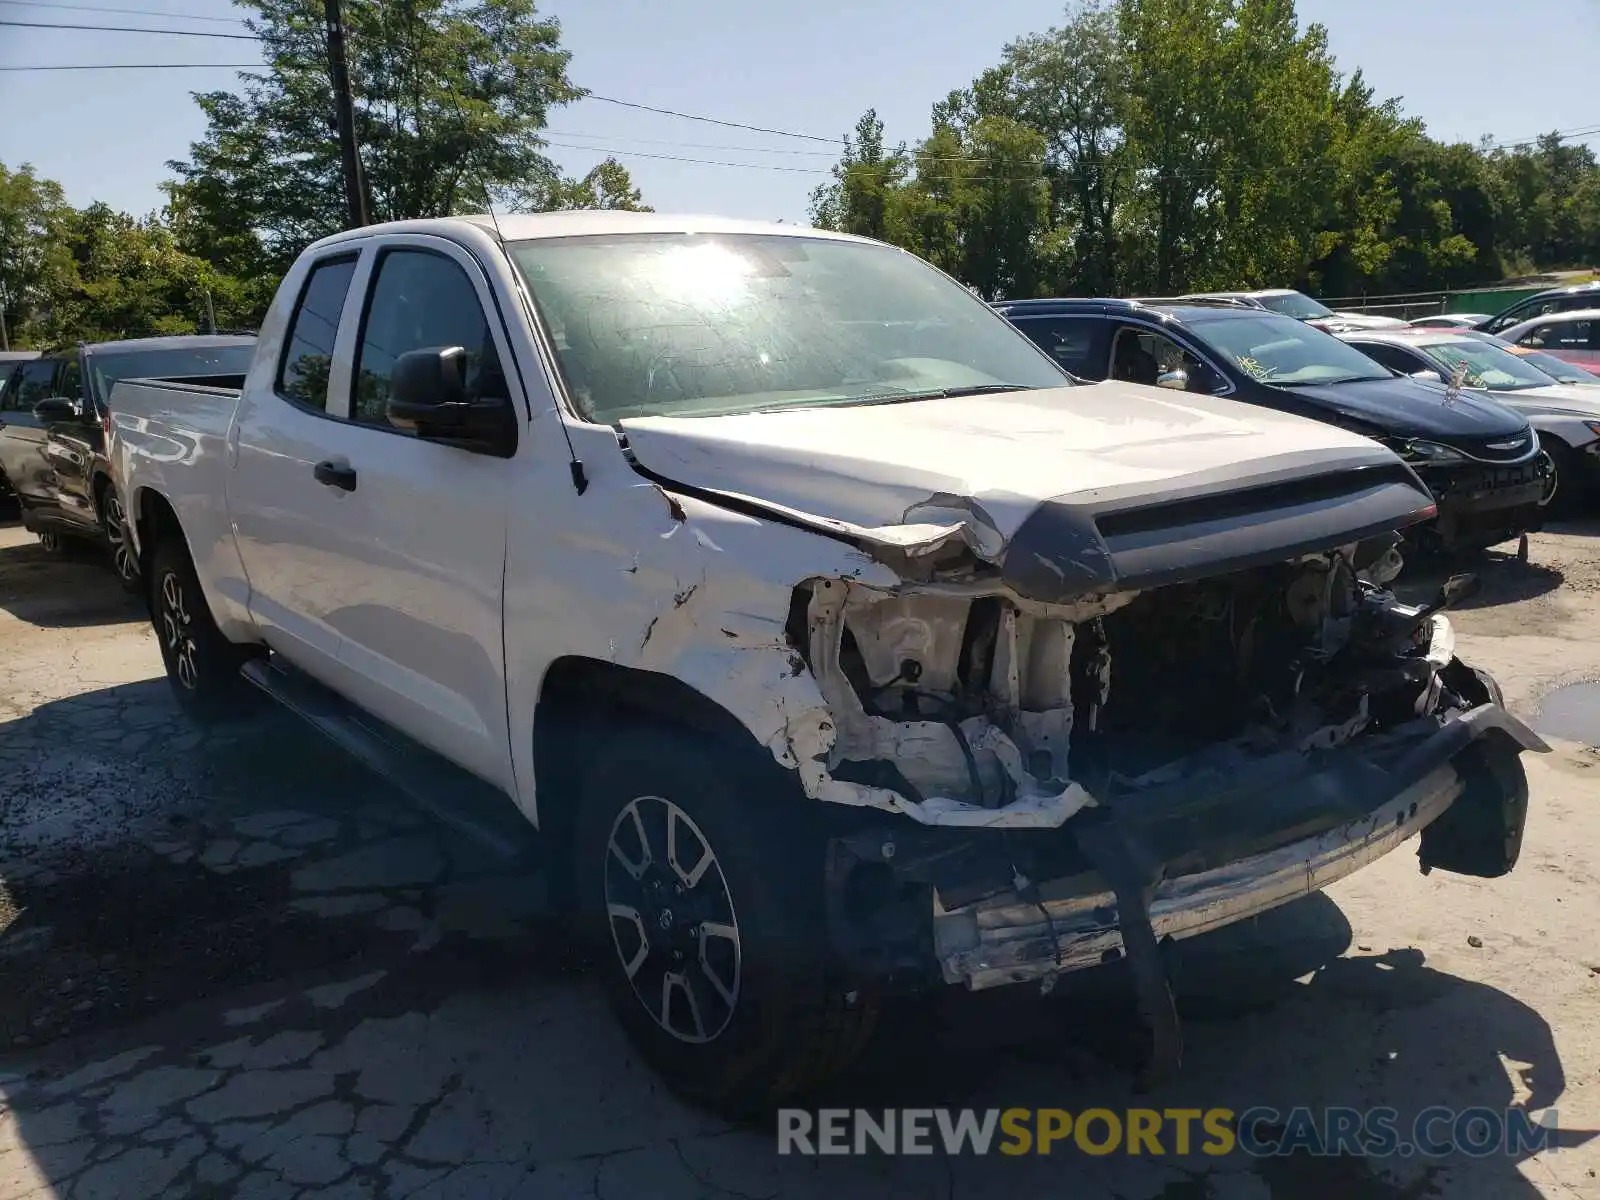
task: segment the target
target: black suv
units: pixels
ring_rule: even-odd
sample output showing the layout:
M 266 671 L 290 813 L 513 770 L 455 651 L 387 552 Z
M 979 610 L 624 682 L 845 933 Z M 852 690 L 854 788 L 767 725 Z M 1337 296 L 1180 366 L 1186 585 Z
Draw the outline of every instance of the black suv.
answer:
M 1294 318 L 1234 304 L 1097 299 L 1005 301 L 995 307 L 1072 375 L 1091 381 L 1111 379 L 1223 396 L 1327 422 L 1374 438 L 1393 449 L 1429 485 L 1439 509 L 1438 520 L 1427 528 L 1426 541 L 1441 550 L 1484 546 L 1539 528 L 1553 491 L 1553 469 L 1525 417 L 1481 396 L 1454 392 L 1394 373 L 1339 339 Z
M 1547 314 L 1600 307 L 1600 281 L 1546 290 L 1517 302 L 1501 312 L 1478 323 L 1473 327 L 1479 331 L 1498 334 L 1515 325 Z
M 131 589 L 138 585 L 138 567 L 125 537 L 124 520 L 104 448 L 110 420 L 106 402 L 114 383 L 125 378 L 151 377 L 220 380 L 239 386 L 254 354 L 255 337 L 242 335 L 194 335 L 80 345 L 14 365 L 0 388 L 0 473 L 15 492 L 24 525 L 49 549 L 61 549 L 64 538 L 99 540 L 107 546 L 120 581 Z

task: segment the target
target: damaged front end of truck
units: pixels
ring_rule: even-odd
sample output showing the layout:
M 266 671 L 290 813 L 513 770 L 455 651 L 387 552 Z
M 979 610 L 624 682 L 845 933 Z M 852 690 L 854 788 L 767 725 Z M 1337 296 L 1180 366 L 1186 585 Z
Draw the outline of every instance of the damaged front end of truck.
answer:
M 825 866 L 829 929 L 837 957 L 864 981 L 987 987 L 1029 981 L 1049 990 L 1061 974 L 1126 957 L 1153 1037 L 1152 1073 L 1174 1069 L 1181 1045 L 1161 947 L 1316 892 L 1421 833 L 1421 866 L 1485 877 L 1503 875 L 1516 863 L 1528 802 L 1519 753 L 1548 747 L 1503 708 L 1494 681 L 1458 660 L 1446 608 L 1472 591 L 1471 577 L 1453 578 L 1428 605 L 1405 605 L 1385 586 L 1400 570 L 1394 530 L 1432 515 L 1428 496 L 1405 467 L 1370 462 L 1321 470 L 1231 471 L 1155 499 L 1135 488 L 1045 504 L 1005 538 L 978 504 L 935 498 L 887 529 L 827 529 L 894 573 L 894 586 L 865 573 L 807 579 L 794 588 L 785 634 L 822 703 L 787 707 L 775 751 L 812 799 L 840 807 Z

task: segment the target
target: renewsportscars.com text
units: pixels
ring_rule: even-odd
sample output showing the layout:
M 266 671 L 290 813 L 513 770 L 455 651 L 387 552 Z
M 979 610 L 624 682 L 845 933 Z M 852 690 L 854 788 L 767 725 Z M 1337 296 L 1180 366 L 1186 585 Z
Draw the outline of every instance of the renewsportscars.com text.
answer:
M 862 1109 L 779 1109 L 777 1131 L 779 1155 L 956 1155 L 1080 1153 L 1095 1156 L 1118 1154 L 1154 1156 L 1199 1154 L 1221 1156 L 1239 1152 L 1258 1157 L 1304 1154 L 1319 1156 L 1410 1157 L 1521 1155 L 1557 1149 L 1557 1112 L 1551 1108 L 1536 1114 L 1520 1109 L 1427 1107 L 1405 1122 L 1395 1108 L 1243 1109 L 1213 1108 L 1118 1109 L 1100 1108 L 1073 1110 L 1055 1108 L 866 1110 Z

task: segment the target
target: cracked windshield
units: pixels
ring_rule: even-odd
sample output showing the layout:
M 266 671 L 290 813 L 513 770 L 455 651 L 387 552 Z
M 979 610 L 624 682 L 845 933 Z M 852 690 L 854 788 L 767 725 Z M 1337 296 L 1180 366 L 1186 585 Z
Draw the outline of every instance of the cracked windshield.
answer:
M 585 417 L 602 424 L 640 416 L 696 416 L 1064 386 L 1072 382 L 972 294 L 909 255 L 884 247 L 837 240 L 749 235 L 696 236 L 671 234 L 533 240 L 511 248 L 551 335 L 569 393 Z

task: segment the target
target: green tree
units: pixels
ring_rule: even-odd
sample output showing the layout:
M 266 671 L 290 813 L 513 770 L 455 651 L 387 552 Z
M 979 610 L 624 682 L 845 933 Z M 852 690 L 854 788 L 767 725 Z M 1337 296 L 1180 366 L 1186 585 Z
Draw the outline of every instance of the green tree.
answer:
M 1012 98 L 1012 116 L 1042 135 L 1050 190 L 1049 232 L 1042 241 L 1043 270 L 1053 291 L 1115 295 L 1124 274 L 1118 234 L 1123 205 L 1133 182 L 1133 156 L 1124 133 L 1129 103 L 1126 56 L 1118 32 L 1115 11 L 1101 0 L 1083 0 L 1071 9 L 1064 25 L 1018 39 L 1005 48 L 1001 66 Z
M 386 0 L 346 6 L 348 52 L 356 129 L 375 220 L 429 217 L 483 209 L 488 202 L 520 210 L 550 207 L 564 183 L 540 136 L 550 109 L 583 95 L 566 77 L 570 54 L 560 44 L 560 22 L 539 15 L 532 0 Z M 251 0 L 248 27 L 261 38 L 268 68 L 241 74 L 242 90 L 197 94 L 209 128 L 186 160 L 169 164 L 179 178 L 172 197 L 182 206 L 192 244 L 224 247 L 229 255 L 250 253 L 245 235 L 258 236 L 266 261 L 281 270 L 307 242 L 341 228 L 345 219 L 344 191 L 328 76 L 322 5 L 315 0 Z M 631 193 L 631 184 L 617 189 L 619 165 L 604 180 L 612 196 Z
M 37 347 L 47 338 L 51 310 L 73 273 L 73 262 L 65 244 L 66 225 L 73 214 L 58 183 L 39 178 L 31 165 L 25 164 L 13 172 L 0 163 L 0 304 L 10 343 L 15 348 Z
M 562 180 L 552 190 L 547 206 L 553 209 L 588 209 L 623 210 L 649 212 L 654 210 L 643 203 L 640 190 L 635 187 L 627 170 L 613 158 L 609 157 L 578 180 Z
M 869 109 L 858 121 L 852 136 L 845 138 L 845 150 L 832 172 L 832 180 L 814 190 L 811 200 L 811 218 L 818 227 L 879 239 L 887 237 L 890 198 L 903 181 L 908 169 L 904 146 L 887 152 L 883 138 L 883 125 L 875 110 Z

